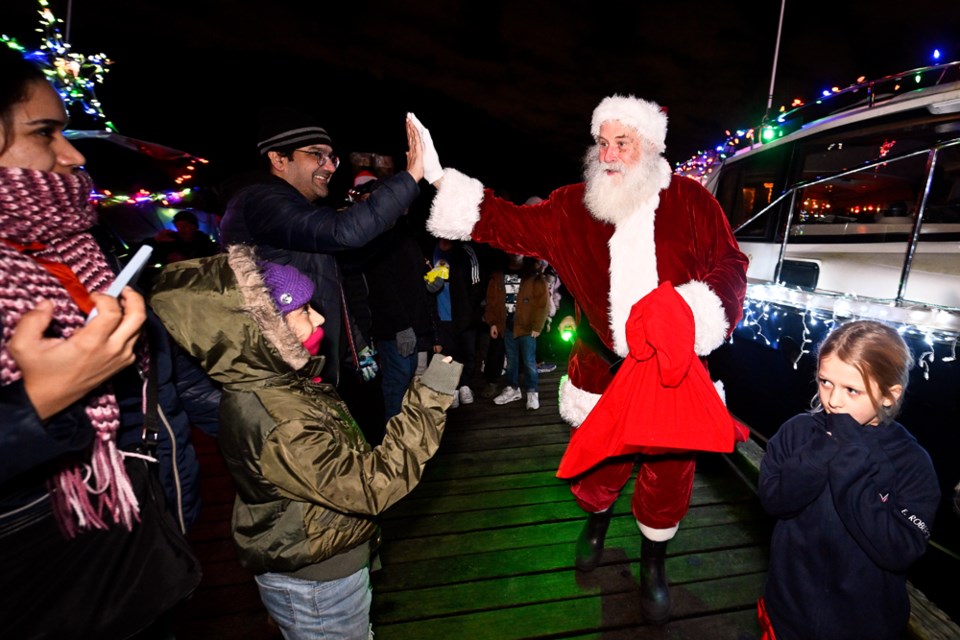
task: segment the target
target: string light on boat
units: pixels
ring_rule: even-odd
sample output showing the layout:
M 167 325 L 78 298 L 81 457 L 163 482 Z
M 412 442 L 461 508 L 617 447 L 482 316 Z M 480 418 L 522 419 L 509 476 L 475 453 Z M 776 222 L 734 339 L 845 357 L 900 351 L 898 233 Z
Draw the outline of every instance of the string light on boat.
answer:
M 778 285 L 749 285 L 743 308 L 743 318 L 736 328 L 732 339 L 748 339 L 779 350 L 786 335 L 796 353 L 789 356 L 793 368 L 797 369 L 804 355 L 810 354 L 832 328 L 847 321 L 862 319 L 878 320 L 896 326 L 914 352 L 917 365 L 926 380 L 930 379 L 931 367 L 937 361 L 948 364 L 956 361 L 956 347 L 960 334 L 960 329 L 949 324 L 956 321 L 947 311 L 922 309 L 908 310 L 890 305 L 883 305 L 859 299 L 855 296 L 844 296 L 816 294 Z M 938 360 L 938 352 L 944 354 Z
M 755 136 L 752 128 L 733 133 L 725 131 L 726 139 L 712 149 L 699 151 L 686 161 L 676 163 L 674 173 L 704 182 L 725 159 L 744 149 L 750 148 L 759 143 L 766 143 L 786 135 L 805 122 L 811 122 L 818 114 L 806 112 L 810 110 L 817 111 L 819 105 L 827 105 L 823 108 L 835 110 L 844 108 L 844 104 L 837 104 L 838 100 L 849 100 L 852 105 L 863 99 L 863 94 L 876 95 L 881 93 L 893 95 L 915 87 L 907 82 L 900 82 L 900 78 L 914 78 L 915 83 L 930 87 L 940 82 L 948 72 L 956 72 L 960 62 L 951 62 L 906 72 L 895 77 L 890 76 L 879 81 L 868 81 L 865 76 L 859 76 L 854 83 L 844 89 L 837 85 L 823 91 L 813 102 L 807 103 L 797 97 L 791 102 L 789 108 L 781 105 L 775 125 L 763 125 Z M 775 129 L 776 133 L 768 132 L 766 126 Z

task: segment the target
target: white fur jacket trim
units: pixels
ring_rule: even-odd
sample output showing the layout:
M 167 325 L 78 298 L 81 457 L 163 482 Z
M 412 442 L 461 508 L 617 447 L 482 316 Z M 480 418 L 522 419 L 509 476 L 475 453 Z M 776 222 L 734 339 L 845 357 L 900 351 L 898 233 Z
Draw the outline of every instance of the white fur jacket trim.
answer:
M 706 356 L 722 344 L 726 338 L 729 325 L 724 308 L 720 299 L 705 282 L 691 281 L 675 288 L 692 310 L 695 324 L 695 334 L 694 349 L 696 354 L 700 356 Z
M 443 178 L 431 206 L 431 211 L 426 228 L 436 237 L 458 240 L 470 240 L 470 233 L 480 217 L 480 208 L 484 195 L 483 184 L 478 180 L 465 175 L 454 169 L 444 169 Z
M 561 417 L 573 427 L 579 427 L 600 399 L 600 394 L 588 392 L 573 385 L 565 374 L 561 379 L 559 393 L 559 410 Z

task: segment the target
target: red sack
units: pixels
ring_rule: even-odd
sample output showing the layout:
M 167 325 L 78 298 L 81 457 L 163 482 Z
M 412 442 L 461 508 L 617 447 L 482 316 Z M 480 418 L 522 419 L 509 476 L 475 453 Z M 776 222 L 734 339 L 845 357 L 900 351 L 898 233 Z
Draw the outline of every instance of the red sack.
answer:
M 626 335 L 630 353 L 592 411 L 574 434 L 562 459 L 557 474 L 561 478 L 570 478 L 581 474 L 607 458 L 634 453 L 660 453 L 679 450 L 732 452 L 736 441 L 747 438 L 744 429 L 730 415 L 702 363 L 694 354 L 694 319 L 691 309 L 668 281 L 633 305 L 626 326 Z

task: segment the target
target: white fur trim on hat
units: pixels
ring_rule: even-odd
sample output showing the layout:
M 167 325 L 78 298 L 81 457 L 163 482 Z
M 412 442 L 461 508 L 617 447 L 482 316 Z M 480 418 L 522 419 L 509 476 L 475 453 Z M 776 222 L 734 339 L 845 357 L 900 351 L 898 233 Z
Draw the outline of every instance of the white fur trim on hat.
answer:
M 706 283 L 699 281 L 691 281 L 676 287 L 676 291 L 681 295 L 691 309 L 694 317 L 695 327 L 695 337 L 694 348 L 697 355 L 703 356 L 707 355 L 721 345 L 726 338 L 729 325 L 723 305 L 719 297 L 710 288 Z
M 584 391 L 571 383 L 568 376 L 564 375 L 560 380 L 559 401 L 559 412 L 562 418 L 573 427 L 579 427 L 600 399 L 600 394 Z
M 365 170 L 361 170 L 355 177 L 353 182 L 353 186 L 356 187 L 371 181 L 377 180 L 377 178 L 374 174 L 369 171 Z
M 470 240 L 470 233 L 480 217 L 480 205 L 484 196 L 482 182 L 449 168 L 444 170 L 443 177 L 431 207 L 430 215 L 427 221 L 427 229 L 436 237 L 460 240 Z
M 643 138 L 654 144 L 659 154 L 664 152 L 667 127 L 667 114 L 655 103 L 640 99 L 633 96 L 614 95 L 604 99 L 594 110 L 591 125 L 591 134 L 595 138 L 599 135 L 600 127 L 604 122 L 616 120 L 627 126 L 634 128 Z

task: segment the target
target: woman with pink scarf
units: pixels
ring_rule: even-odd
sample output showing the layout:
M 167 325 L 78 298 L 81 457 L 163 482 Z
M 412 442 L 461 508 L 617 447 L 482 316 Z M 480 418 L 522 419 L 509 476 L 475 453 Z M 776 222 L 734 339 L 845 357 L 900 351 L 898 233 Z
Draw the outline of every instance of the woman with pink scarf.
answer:
M 166 549 L 159 512 L 143 508 L 151 489 L 144 460 L 116 447 L 121 414 L 111 381 L 132 365 L 146 371 L 148 357 L 138 343 L 146 312 L 143 298 L 128 287 L 116 299 L 101 293 L 115 277 L 89 230 L 97 220 L 89 201 L 91 179 L 78 169 L 86 160 L 62 134 L 68 120 L 62 101 L 40 71 L 11 48 L 0 47 L 0 402 L 0 610 L 0 628 L 9 638 L 72 637 L 128 638 L 144 630 L 186 594 L 180 592 L 186 562 L 195 573 L 192 557 Z M 142 584 L 164 596 L 142 598 Z M 98 315 L 85 325 L 89 312 L 96 307 Z M 152 557 L 142 551 L 157 548 Z

